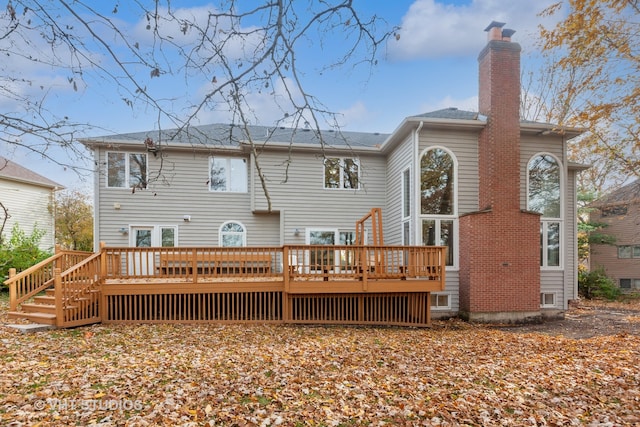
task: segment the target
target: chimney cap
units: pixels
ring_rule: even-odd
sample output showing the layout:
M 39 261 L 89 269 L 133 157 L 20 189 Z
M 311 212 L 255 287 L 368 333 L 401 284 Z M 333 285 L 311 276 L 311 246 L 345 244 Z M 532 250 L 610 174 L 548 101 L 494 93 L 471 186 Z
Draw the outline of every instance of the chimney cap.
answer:
M 492 21 L 484 30 L 485 31 L 490 31 L 491 29 L 496 27 L 501 28 L 505 25 L 507 24 L 505 23 L 496 21 Z
M 505 38 L 510 38 L 516 31 L 512 29 L 503 29 L 502 32 L 502 36 Z

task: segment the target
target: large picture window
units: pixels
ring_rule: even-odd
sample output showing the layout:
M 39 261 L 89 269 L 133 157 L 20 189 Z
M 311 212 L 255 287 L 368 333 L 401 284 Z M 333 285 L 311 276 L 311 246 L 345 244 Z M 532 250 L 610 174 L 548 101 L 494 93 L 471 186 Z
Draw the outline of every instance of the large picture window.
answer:
M 329 189 L 360 189 L 360 184 L 359 170 L 360 168 L 359 162 L 357 159 L 349 158 L 327 158 L 324 162 L 324 188 Z
M 135 153 L 107 152 L 107 187 L 116 188 L 137 188 L 142 189 L 147 188 L 147 176 L 148 172 L 147 159 L 147 154 L 143 153 Z
M 455 188 L 456 182 L 456 163 L 452 154 L 443 148 L 433 148 L 424 152 L 420 159 L 420 208 L 422 244 L 427 245 L 446 246 L 446 266 L 454 266 L 457 241 L 456 230 L 457 225 Z
M 217 192 L 247 192 L 248 182 L 247 161 L 243 158 L 239 158 L 219 157 L 210 157 L 210 176 L 209 183 L 210 191 Z
M 562 220 L 561 179 L 561 170 L 560 165 L 556 158 L 549 154 L 538 154 L 531 159 L 528 164 L 528 188 L 527 209 L 541 214 L 540 255 L 540 263 L 542 267 L 562 267 L 562 230 L 563 224 Z

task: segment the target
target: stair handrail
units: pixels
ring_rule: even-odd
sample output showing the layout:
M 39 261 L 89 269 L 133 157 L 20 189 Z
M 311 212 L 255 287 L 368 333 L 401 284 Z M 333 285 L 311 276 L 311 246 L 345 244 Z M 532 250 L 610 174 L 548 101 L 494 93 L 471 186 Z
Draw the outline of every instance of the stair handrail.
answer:
M 83 257 L 85 258 L 93 254 L 91 252 L 75 251 L 57 251 L 57 253 L 46 259 L 26 269 L 19 273 L 12 267 L 9 271 L 9 278 L 3 282 L 9 287 L 10 301 L 10 311 L 16 311 L 18 306 L 27 300 L 53 285 L 54 270 L 57 260 L 70 266 L 65 265 L 61 266 L 67 268 L 78 261 L 68 262 L 67 257 L 72 254 L 72 259 Z M 28 278 L 31 279 L 25 286 L 17 286 Z
M 100 286 L 102 280 L 101 265 L 101 260 L 102 252 L 98 252 L 93 254 L 62 272 L 57 269 L 54 272 L 55 295 L 56 305 L 56 325 L 59 327 L 78 326 L 83 324 L 94 323 L 100 320 L 98 315 L 79 317 L 83 310 L 78 303 L 82 299 L 91 295 L 92 289 Z M 95 264 L 95 270 L 92 276 L 83 277 L 84 283 L 78 287 L 74 287 L 72 291 L 65 284 L 65 279 L 92 263 Z M 91 304 L 99 302 L 99 296 L 93 296 L 90 302 Z M 70 278 L 69 283 L 77 284 L 79 282 Z M 82 307 L 87 308 L 86 304 Z M 95 310 L 99 313 L 100 309 Z

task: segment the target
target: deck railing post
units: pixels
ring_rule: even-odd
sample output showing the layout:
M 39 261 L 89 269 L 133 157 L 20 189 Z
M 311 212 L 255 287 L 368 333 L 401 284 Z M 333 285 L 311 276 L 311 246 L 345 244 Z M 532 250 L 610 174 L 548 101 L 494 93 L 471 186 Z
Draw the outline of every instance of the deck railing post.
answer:
M 192 252 L 191 264 L 192 268 L 191 269 L 192 279 L 193 283 L 196 283 L 198 279 L 198 275 L 197 270 L 198 270 L 197 253 L 197 248 L 194 248 Z
M 366 292 L 368 289 L 368 284 L 369 262 L 369 255 L 366 247 L 362 246 L 360 250 L 360 261 L 361 259 L 360 267 L 362 271 L 362 290 Z
M 13 281 L 9 284 L 10 296 L 10 311 L 16 311 L 17 307 L 17 281 Z M 10 268 L 9 271 L 9 279 L 13 278 L 16 274 L 17 272 L 16 268 Z
M 55 293 L 56 327 L 62 327 L 64 321 L 63 292 L 61 274 L 61 268 L 54 268 L 54 289 Z
M 290 280 L 291 269 L 290 262 L 290 254 L 289 247 L 285 245 L 283 248 L 283 260 L 282 262 L 283 266 L 283 270 L 284 290 L 282 294 L 282 319 L 283 323 L 289 323 L 291 320 L 290 306 L 289 302 Z
M 99 251 L 100 249 L 100 270 L 98 273 L 101 281 L 106 277 L 107 273 L 107 257 L 106 246 L 105 242 L 100 242 Z

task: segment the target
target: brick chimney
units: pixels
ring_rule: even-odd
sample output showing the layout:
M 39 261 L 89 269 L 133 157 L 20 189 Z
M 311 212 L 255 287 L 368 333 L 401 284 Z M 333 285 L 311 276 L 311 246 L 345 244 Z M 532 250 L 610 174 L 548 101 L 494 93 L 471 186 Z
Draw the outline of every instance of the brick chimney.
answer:
M 538 215 L 521 210 L 521 179 L 524 172 L 520 157 L 520 45 L 511 41 L 514 30 L 503 29 L 504 24 L 494 21 L 484 30 L 488 32 L 488 43 L 479 56 L 479 112 L 487 118 L 486 126 L 480 133 L 478 143 L 478 164 L 479 202 L 478 211 L 460 217 L 460 306 L 462 315 L 472 321 L 497 321 L 516 322 L 536 320 L 541 316 L 539 300 L 540 286 L 540 220 Z

